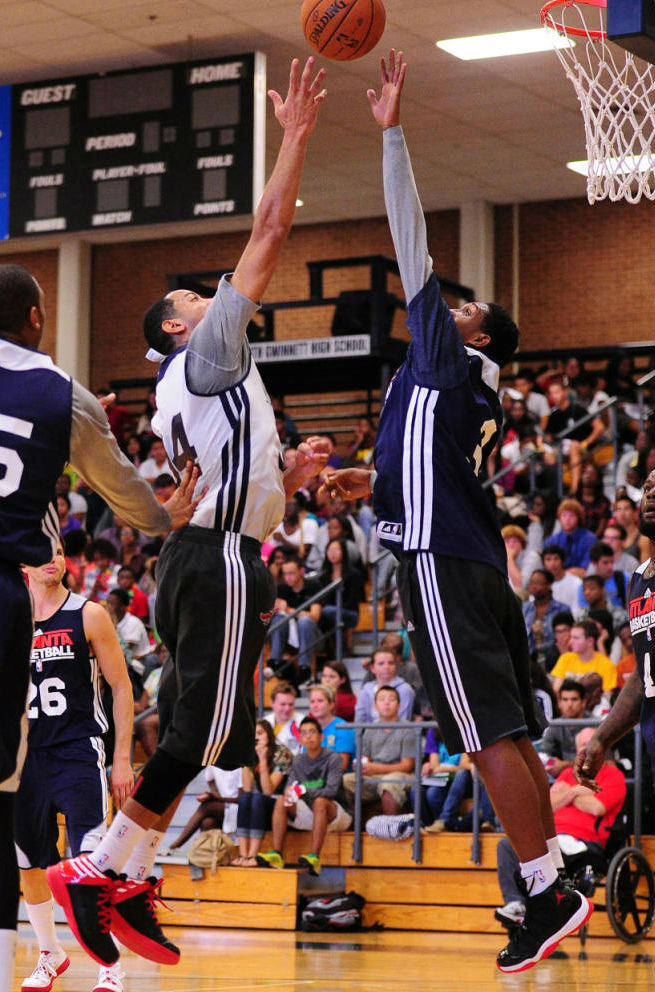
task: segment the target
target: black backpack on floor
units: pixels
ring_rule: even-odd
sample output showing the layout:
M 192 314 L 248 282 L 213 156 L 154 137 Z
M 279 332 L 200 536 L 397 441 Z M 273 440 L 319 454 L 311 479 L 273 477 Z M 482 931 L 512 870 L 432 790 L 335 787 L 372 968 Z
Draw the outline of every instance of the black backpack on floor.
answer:
M 362 895 L 352 892 L 316 898 L 301 902 L 299 909 L 299 929 L 306 932 L 316 931 L 325 932 L 344 932 L 362 930 L 362 909 L 366 901 Z

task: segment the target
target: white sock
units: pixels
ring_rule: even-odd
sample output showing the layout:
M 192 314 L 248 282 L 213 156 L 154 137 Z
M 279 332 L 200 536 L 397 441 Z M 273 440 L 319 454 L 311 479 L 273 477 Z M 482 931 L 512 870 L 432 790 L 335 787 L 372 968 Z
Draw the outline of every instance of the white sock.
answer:
M 521 876 L 526 882 L 529 896 L 534 896 L 538 895 L 551 886 L 557 878 L 557 870 L 553 860 L 549 852 L 542 856 L 520 864 Z
M 156 854 L 165 833 L 152 829 L 148 829 L 143 837 L 137 844 L 123 869 L 128 878 L 142 880 L 149 877 L 153 872 Z
M 25 903 L 29 920 L 37 938 L 40 951 L 48 951 L 56 955 L 63 952 L 56 933 L 54 917 L 54 903 L 53 898 L 37 904 Z
M 107 833 L 95 850 L 86 856 L 92 864 L 103 872 L 109 870 L 120 873 L 128 860 L 133 850 L 146 833 L 145 829 L 119 811 L 116 815 Z
M 566 868 L 565 867 L 561 850 L 557 836 L 547 839 L 548 850 L 552 858 L 557 870 Z
M 16 930 L 0 930 L 0 992 L 12 992 L 13 985 L 16 941 Z

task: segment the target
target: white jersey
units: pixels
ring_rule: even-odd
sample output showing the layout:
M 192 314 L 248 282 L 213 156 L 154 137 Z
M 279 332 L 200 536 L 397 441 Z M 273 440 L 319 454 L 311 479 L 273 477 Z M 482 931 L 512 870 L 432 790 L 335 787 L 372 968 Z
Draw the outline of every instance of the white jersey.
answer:
M 156 390 L 157 412 L 153 420 L 153 429 L 162 439 L 171 462 L 180 473 L 189 459 L 199 465 L 201 472 L 198 488 L 208 487 L 190 522 L 194 525 L 221 531 L 237 532 L 262 541 L 282 520 L 285 502 L 281 465 L 281 450 L 270 400 L 251 355 L 245 335 L 246 327 L 257 306 L 234 289 L 224 276 L 206 315 L 195 329 L 187 346 L 179 349 L 162 362 Z

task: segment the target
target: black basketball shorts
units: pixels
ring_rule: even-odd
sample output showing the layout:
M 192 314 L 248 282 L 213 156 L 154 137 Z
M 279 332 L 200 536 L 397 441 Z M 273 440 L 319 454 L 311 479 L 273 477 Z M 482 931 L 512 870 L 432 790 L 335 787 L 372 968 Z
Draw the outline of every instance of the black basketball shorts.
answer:
M 535 736 L 541 733 L 534 711 L 529 669 L 529 653 L 526 629 L 519 602 L 506 578 L 490 565 L 426 552 L 401 557 L 396 578 L 408 632 L 420 672 L 446 747 L 450 753 L 476 752 L 507 736 L 516 736 L 526 732 Z
M 218 533 L 205 528 L 189 526 L 168 536 L 157 562 L 156 627 L 171 654 L 173 669 L 159 689 L 160 747 L 186 763 L 201 765 L 213 764 L 228 770 L 254 763 L 255 714 L 253 676 L 273 612 L 275 597 L 274 583 L 260 555 L 260 544 L 253 539 L 234 533 Z
M 27 746 L 27 720 L 26 709 L 30 661 L 33 633 L 33 623 L 30 597 L 18 565 L 0 561 L 0 601 L 1 605 L 0 626 L 0 683 L 2 690 L 0 697 L 0 791 L 16 793 Z

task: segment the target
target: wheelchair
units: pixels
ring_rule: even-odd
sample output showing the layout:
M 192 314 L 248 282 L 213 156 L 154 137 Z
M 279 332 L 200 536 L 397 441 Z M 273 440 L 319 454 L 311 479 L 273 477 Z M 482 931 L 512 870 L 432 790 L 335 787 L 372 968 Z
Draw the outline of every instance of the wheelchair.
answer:
M 588 845 L 586 850 L 575 855 L 564 857 L 566 869 L 576 888 L 593 901 L 596 910 L 606 909 L 610 924 L 617 937 L 629 944 L 638 943 L 648 935 L 655 917 L 655 877 L 648 861 L 640 848 L 631 844 L 629 815 L 624 806 L 610 830 L 606 849 L 594 844 Z M 604 905 L 593 898 L 601 887 L 605 890 Z M 587 925 L 579 930 L 580 943 L 584 946 L 587 935 Z

